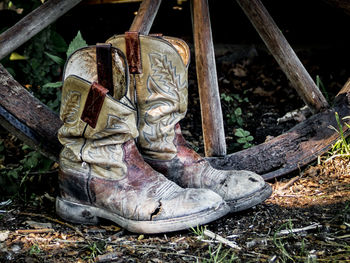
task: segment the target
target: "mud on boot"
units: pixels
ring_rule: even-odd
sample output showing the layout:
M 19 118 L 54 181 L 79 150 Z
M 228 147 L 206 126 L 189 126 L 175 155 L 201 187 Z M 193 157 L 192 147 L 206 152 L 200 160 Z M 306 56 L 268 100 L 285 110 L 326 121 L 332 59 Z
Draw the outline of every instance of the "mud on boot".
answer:
M 184 189 L 150 167 L 143 159 L 136 146 L 134 141 L 139 135 L 136 125 L 136 110 L 133 97 L 134 91 L 129 88 L 129 78 L 127 62 L 122 52 L 118 49 L 104 46 L 105 51 L 110 52 L 111 59 L 109 64 L 112 68 L 109 72 L 110 79 L 104 84 L 109 90 L 100 84 L 99 70 L 97 65 L 98 55 L 97 46 L 90 46 L 77 51 L 70 56 L 65 66 L 60 117 L 64 124 L 60 129 L 58 135 L 60 141 L 64 147 L 60 155 L 60 162 L 59 183 L 61 196 L 57 198 L 56 205 L 57 213 L 66 220 L 77 223 L 96 224 L 99 218 L 107 219 L 112 221 L 132 232 L 143 233 L 157 233 L 175 231 L 185 229 L 210 222 L 223 216 L 229 212 L 229 208 L 220 196 L 210 190 L 200 189 Z

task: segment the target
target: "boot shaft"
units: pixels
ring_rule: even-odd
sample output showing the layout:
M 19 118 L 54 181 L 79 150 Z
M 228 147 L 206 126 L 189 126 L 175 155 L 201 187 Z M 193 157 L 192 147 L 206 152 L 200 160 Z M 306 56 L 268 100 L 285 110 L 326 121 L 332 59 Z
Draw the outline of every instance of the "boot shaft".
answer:
M 139 120 L 138 121 L 139 137 L 138 142 L 142 150 L 142 154 L 146 157 L 154 159 L 167 160 L 174 158 L 177 152 L 176 145 L 174 144 L 175 134 L 175 125 L 185 116 L 187 109 L 187 87 L 188 67 L 190 55 L 189 49 L 186 43 L 180 39 L 168 37 L 153 37 L 140 35 L 138 39 L 139 43 L 142 70 L 140 74 L 133 74 L 133 78 L 135 79 L 137 103 Z M 129 48 L 124 35 L 117 35 L 106 41 L 126 53 Z M 137 53 L 137 51 L 132 52 Z
M 138 133 L 136 126 L 136 111 L 128 95 L 130 92 L 128 88 L 128 76 L 125 59 L 114 50 L 113 63 L 113 70 L 114 98 L 107 94 L 108 91 L 101 86 L 92 81 L 97 79 L 95 47 L 89 47 L 77 51 L 69 58 L 66 64 L 64 74 L 64 83 L 62 91 L 62 99 L 60 113 L 60 117 L 65 124 L 59 129 L 58 138 L 64 147 L 60 156 L 61 169 L 66 170 L 75 170 L 85 174 L 89 169 L 93 175 L 111 178 L 120 178 L 126 174 L 127 168 L 123 161 L 124 152 L 123 147 L 124 143 L 137 137 Z

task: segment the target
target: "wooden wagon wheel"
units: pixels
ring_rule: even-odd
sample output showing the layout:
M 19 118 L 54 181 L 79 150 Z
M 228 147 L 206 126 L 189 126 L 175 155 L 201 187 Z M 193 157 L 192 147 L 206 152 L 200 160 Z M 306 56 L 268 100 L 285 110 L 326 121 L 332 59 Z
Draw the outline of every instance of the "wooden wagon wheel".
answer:
M 348 97 L 350 89 L 350 81 L 346 83 L 335 99 L 334 107 L 329 109 L 326 101 L 266 10 L 259 0 L 236 0 L 240 5 L 299 94 L 312 111 L 314 115 L 285 133 L 267 142 L 233 154 L 227 155 L 222 121 L 222 116 L 215 67 L 214 52 L 211 33 L 208 4 L 206 0 L 192 0 L 193 23 L 198 81 L 202 113 L 210 112 L 211 115 L 202 114 L 203 129 L 206 155 L 213 166 L 223 169 L 247 169 L 261 174 L 266 180 L 290 173 L 311 162 L 324 153 L 339 139 L 337 133 L 327 127 L 330 125 L 337 126 L 333 113 L 338 112 L 340 118 L 350 115 L 350 101 Z M 57 115 L 14 80 L 0 63 L 0 124 L 23 141 L 53 160 L 57 161 L 61 146 L 57 138 L 57 130 L 62 124 Z M 50 0 L 28 15 L 7 31 L 0 35 L 0 60 L 62 15 L 82 0 Z M 160 4 L 162 0 L 144 0 L 141 4 L 130 30 L 148 34 Z M 207 111 L 208 104 L 214 111 Z M 345 135 L 349 133 L 348 129 L 344 127 Z M 215 155 L 222 157 L 211 157 Z

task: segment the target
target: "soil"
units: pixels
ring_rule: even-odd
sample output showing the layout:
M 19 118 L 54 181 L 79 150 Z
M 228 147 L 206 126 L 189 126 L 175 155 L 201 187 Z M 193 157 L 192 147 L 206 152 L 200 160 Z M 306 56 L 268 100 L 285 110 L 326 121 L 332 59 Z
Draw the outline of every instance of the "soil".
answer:
M 53 166 L 51 172 L 46 174 L 31 174 L 32 181 L 25 182 L 25 194 L 20 194 L 15 198 L 1 198 L 0 209 L 0 262 L 203 262 L 350 262 L 350 159 L 345 157 L 331 158 L 329 154 L 319 157 L 319 161 L 292 175 L 277 179 L 269 182 L 274 190 L 272 196 L 265 202 L 243 212 L 231 214 L 201 228 L 179 232 L 155 235 L 141 235 L 128 232 L 106 221 L 97 226 L 73 225 L 60 219 L 55 213 L 55 197 L 57 193 L 57 166 Z M 238 143 L 234 133 L 239 128 L 249 131 L 253 138 L 252 144 L 259 144 L 273 136 L 281 134 L 309 116 L 307 112 L 290 119 L 283 118 L 287 113 L 300 108 L 304 105 L 273 58 L 260 44 L 252 45 L 217 45 L 217 68 L 220 92 L 234 98 L 233 102 L 222 102 L 226 137 L 229 153 L 242 149 L 243 145 Z M 325 47 L 306 46 L 295 50 L 312 77 L 319 75 L 326 90 L 326 94 L 330 102 L 345 83 L 349 76 L 348 57 L 344 50 Z M 196 82 L 195 65 L 192 59 L 189 71 L 189 104 L 187 116 L 181 123 L 184 135 L 194 149 L 203 155 L 199 101 Z M 1 166 L 14 166 L 23 155 L 20 141 L 2 130 L 0 139 L 4 141 L 6 155 L 5 160 L 1 160 Z M 242 111 L 242 124 L 232 119 L 232 114 L 238 106 Z M 215 238 L 211 237 L 209 233 L 215 233 Z

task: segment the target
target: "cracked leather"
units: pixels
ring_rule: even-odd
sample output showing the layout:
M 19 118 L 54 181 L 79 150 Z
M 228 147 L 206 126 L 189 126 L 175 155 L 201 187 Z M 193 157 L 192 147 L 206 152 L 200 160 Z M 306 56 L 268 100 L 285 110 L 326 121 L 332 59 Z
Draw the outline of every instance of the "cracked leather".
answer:
M 133 141 L 130 140 L 122 146 L 125 152 L 124 161 L 128 167 L 128 172 L 123 178 L 118 180 L 108 179 L 81 173 L 61 170 L 59 176 L 60 193 L 62 198 L 70 201 L 102 208 L 126 218 L 136 220 L 155 220 L 169 219 L 197 213 L 206 208 L 209 209 L 222 204 L 222 200 L 212 192 L 203 191 L 198 193 L 198 189 L 183 189 L 157 172 L 152 169 L 148 164 L 144 162 Z
M 248 171 L 224 171 L 215 169 L 203 158 L 187 146 L 178 123 L 185 116 L 187 109 L 187 75 L 190 53 L 187 44 L 180 39 L 169 37 L 158 38 L 139 35 L 143 67 L 143 74 L 136 75 L 136 84 L 139 120 L 138 128 L 140 135 L 138 143 L 141 152 L 145 159 L 152 167 L 183 187 L 204 188 L 211 189 L 223 197 L 225 201 L 233 203 L 248 196 L 256 194 L 261 200 L 249 201 L 251 204 L 263 201 L 272 193 L 269 187 L 259 175 Z M 124 35 L 119 35 L 111 38 L 107 41 L 121 50 L 125 50 Z M 265 191 L 262 195 L 257 194 L 261 191 Z
M 107 94 L 104 99 L 94 129 L 81 119 L 93 81 L 95 80 L 96 62 L 90 49 L 95 49 L 94 46 L 75 52 L 67 62 L 68 66 L 65 67 L 60 117 L 64 123 L 59 130 L 58 137 L 64 147 L 60 155 L 60 164 L 59 183 L 61 197 L 65 200 L 79 204 L 96 207 L 121 216 L 124 218 L 139 221 L 153 221 L 170 219 L 176 222 L 176 218 L 181 218 L 182 222 L 187 218 L 207 210 L 211 220 L 217 219 L 219 214 L 217 211 L 220 206 L 220 217 L 225 211 L 226 205 L 220 196 L 211 191 L 203 189 L 184 189 L 154 170 L 144 161 L 133 140 L 139 135 L 136 125 L 136 111 L 130 102 L 128 82 L 124 81 L 120 82 L 120 77 L 114 79 L 119 83 L 114 83 L 115 89 L 114 94 L 121 94 L 119 89 L 123 90 L 124 97 L 114 98 Z M 114 65 L 123 66 L 122 57 L 114 56 Z M 84 64 L 85 69 L 79 69 L 79 64 Z M 123 72 L 123 68 L 119 68 L 117 72 Z

